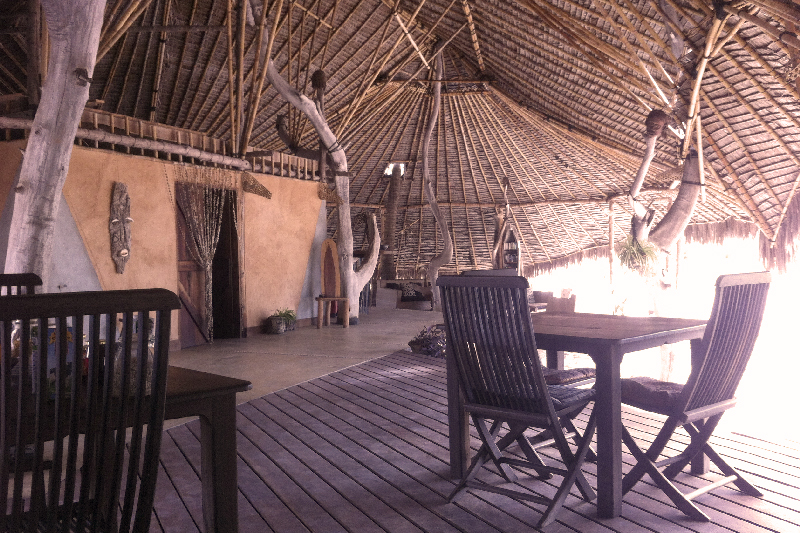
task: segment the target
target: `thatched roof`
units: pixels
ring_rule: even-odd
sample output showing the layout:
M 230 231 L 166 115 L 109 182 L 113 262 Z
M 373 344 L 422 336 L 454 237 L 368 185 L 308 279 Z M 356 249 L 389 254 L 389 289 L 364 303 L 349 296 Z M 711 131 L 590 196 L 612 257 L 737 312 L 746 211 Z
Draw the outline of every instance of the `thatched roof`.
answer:
M 651 109 L 664 109 L 674 118 L 673 130 L 658 142 L 656 160 L 645 182 L 643 196 L 662 217 L 676 193 L 669 188 L 680 175 L 681 124 L 688 118 L 694 80 L 715 15 L 714 7 L 700 0 L 297 0 L 266 0 L 265 29 L 270 30 L 281 8 L 270 54 L 286 79 L 303 93 L 311 94 L 311 73 L 321 68 L 327 76 L 325 114 L 349 157 L 353 213 L 378 210 L 385 204 L 388 181 L 382 175 L 389 161 L 408 164 L 402 202 L 400 271 L 410 271 L 426 263 L 442 244 L 421 189 L 420 142 L 431 102 L 428 64 L 436 42 L 446 42 L 442 109 L 431 149 L 438 200 L 453 232 L 456 254 L 448 269 L 487 267 L 490 263 L 495 207 L 504 204 L 502 183 L 509 182 L 508 198 L 523 245 L 522 258 L 529 270 L 608 250 L 609 202 L 614 202 L 614 240 L 629 231 L 630 212 L 625 198 L 643 153 L 644 120 Z M 719 38 L 725 44 L 707 63 L 698 94 L 707 185 L 705 198 L 692 219 L 693 225 L 747 220 L 763 236 L 765 254 L 779 265 L 793 257 L 798 222 L 797 207 L 791 207 L 800 177 L 800 96 L 797 83 L 800 53 L 794 25 L 800 24 L 800 5 L 784 0 L 758 0 L 718 5 L 717 15 L 725 16 Z M 236 102 L 239 82 L 229 85 L 229 67 L 242 65 L 242 113 L 254 108 L 247 103 L 261 75 L 255 65 L 262 1 L 250 0 L 241 41 L 238 31 L 240 0 L 235 0 L 229 54 L 227 0 L 109 0 L 97 67 L 93 75 L 90 105 L 105 111 L 198 132 L 213 139 L 231 141 L 231 93 Z M 0 95 L 28 94 L 27 1 L 6 0 L 0 12 Z M 277 115 L 287 115 L 294 144 L 308 149 L 318 148 L 313 129 L 266 82 L 253 124 L 250 150 L 289 150 L 275 132 Z

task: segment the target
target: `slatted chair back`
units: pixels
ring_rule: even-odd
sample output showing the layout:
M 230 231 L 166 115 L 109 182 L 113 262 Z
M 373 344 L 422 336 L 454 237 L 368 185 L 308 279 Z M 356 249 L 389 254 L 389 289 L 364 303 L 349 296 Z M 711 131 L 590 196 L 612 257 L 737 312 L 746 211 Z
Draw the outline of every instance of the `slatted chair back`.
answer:
M 525 411 L 546 412 L 552 410 L 547 389 L 536 348 L 527 299 L 527 281 L 520 277 L 492 276 L 440 276 L 438 283 L 442 292 L 442 305 L 447 327 L 447 353 L 455 358 L 468 403 Z
M 37 274 L 31 273 L 11 273 L 9 274 L 0 274 L 0 296 L 5 296 L 27 294 L 34 294 L 36 287 L 42 287 L 42 280 Z
M 541 528 L 553 522 L 573 486 L 577 486 L 584 500 L 590 501 L 596 496 L 580 469 L 589 452 L 596 421 L 593 411 L 582 436 L 571 421 L 594 399 L 595 390 L 560 386 L 547 387 L 537 351 L 527 298 L 528 281 L 522 277 L 498 276 L 441 276 L 437 282 L 442 294 L 442 307 L 447 333 L 447 356 L 455 361 L 466 400 L 462 408 L 469 414 L 483 444 L 473 459 L 467 472 L 448 498 L 449 502 L 465 488 L 487 491 L 548 506 L 536 526 Z M 528 490 L 513 490 L 475 479 L 479 471 L 490 459 L 507 482 L 518 480 L 513 468 L 531 469 L 547 479 L 552 473 L 564 477 L 553 497 L 533 494 Z M 536 449 L 553 445 L 562 461 L 557 465 L 547 465 Z M 516 442 L 524 455 L 524 460 L 504 454 L 504 449 Z M 577 449 L 574 454 L 566 438 L 575 439 Z M 526 432 L 530 428 L 541 430 L 529 438 Z M 492 420 L 491 429 L 486 420 Z
M 162 289 L 9 296 L 0 299 L 0 452 L 3 456 L 0 473 L 0 531 L 68 531 L 139 532 L 149 530 L 163 424 L 168 352 L 172 309 L 179 309 L 179 300 L 172 292 Z
M 702 364 L 697 365 L 684 387 L 681 400 L 684 412 L 727 401 L 732 400 L 752 353 L 760 328 L 771 278 L 769 271 L 756 273 L 724 275 L 717 278 L 715 298 L 711 315 L 702 340 Z

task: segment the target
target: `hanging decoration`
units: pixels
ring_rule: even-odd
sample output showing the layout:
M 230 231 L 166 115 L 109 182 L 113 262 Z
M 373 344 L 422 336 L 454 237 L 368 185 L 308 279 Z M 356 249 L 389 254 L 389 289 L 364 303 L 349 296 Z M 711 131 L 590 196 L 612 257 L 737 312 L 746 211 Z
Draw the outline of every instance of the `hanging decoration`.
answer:
M 218 242 L 226 197 L 234 198 L 231 189 L 230 177 L 221 169 L 178 166 L 178 171 L 177 202 L 186 219 L 187 234 L 184 236 L 193 259 L 205 270 L 205 321 L 206 337 L 210 343 L 213 339 L 213 292 L 212 265 Z
M 116 272 L 123 275 L 126 264 L 130 256 L 131 240 L 131 233 L 130 226 L 133 220 L 130 216 L 130 198 L 128 193 L 127 184 L 120 182 L 115 182 L 113 186 L 109 222 L 109 229 L 111 244 L 111 255 L 116 267 Z
M 273 194 L 264 186 L 259 182 L 256 179 L 253 175 L 247 172 L 242 172 L 242 188 L 244 192 L 249 192 L 263 197 L 270 200 Z

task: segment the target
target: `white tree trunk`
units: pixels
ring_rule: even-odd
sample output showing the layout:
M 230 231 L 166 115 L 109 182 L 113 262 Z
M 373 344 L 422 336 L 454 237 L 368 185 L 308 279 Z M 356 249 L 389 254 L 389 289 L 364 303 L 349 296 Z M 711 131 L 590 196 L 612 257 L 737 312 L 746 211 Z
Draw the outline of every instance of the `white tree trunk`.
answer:
M 370 254 L 357 272 L 353 270 L 353 239 L 349 199 L 349 178 L 346 154 L 313 100 L 302 94 L 284 80 L 274 65 L 273 61 L 269 58 L 267 70 L 267 77 L 277 91 L 292 105 L 305 114 L 317 133 L 320 141 L 330 155 L 331 169 L 335 176 L 336 190 L 342 202 L 338 207 L 339 238 L 337 244 L 344 295 L 350 299 L 350 323 L 357 324 L 359 315 L 359 295 L 363 287 L 369 282 L 376 267 L 380 243 L 380 238 L 374 214 L 372 218 L 375 238 L 370 247 Z
M 439 269 L 452 260 L 453 252 L 453 242 L 446 222 L 440 211 L 431 179 L 429 170 L 428 157 L 429 146 L 433 129 L 438 120 L 441 98 L 441 82 L 433 83 L 433 93 L 432 106 L 422 144 L 422 155 L 424 190 L 433 214 L 443 238 L 443 248 L 440 253 L 431 259 L 428 269 L 428 278 L 430 282 L 432 291 L 432 308 L 436 311 L 441 311 L 441 297 L 436 283 Z M 434 76 L 435 80 L 442 80 L 444 67 L 441 53 L 436 55 Z
M 60 198 L 68 169 L 74 140 L 81 116 L 89 95 L 89 79 L 93 74 L 106 0 L 41 0 L 51 41 L 48 71 L 17 181 L 14 188 L 13 212 L 9 235 L 5 272 L 32 272 L 40 275 L 46 287 L 52 266 L 54 225 Z

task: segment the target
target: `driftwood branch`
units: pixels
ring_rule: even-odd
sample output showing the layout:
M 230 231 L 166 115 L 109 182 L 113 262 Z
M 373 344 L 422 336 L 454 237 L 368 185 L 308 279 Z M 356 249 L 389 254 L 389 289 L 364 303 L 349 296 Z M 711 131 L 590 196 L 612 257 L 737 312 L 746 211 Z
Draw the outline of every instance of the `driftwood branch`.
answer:
M 89 84 L 95 65 L 106 0 L 43 0 L 42 5 L 50 36 L 49 68 L 18 177 L 13 190 L 13 207 L 5 266 L 5 272 L 32 272 L 40 275 L 46 286 L 52 264 L 54 226 L 60 198 L 67 175 L 76 130 L 89 95 Z
M 316 131 L 321 144 L 329 155 L 329 162 L 335 178 L 336 189 L 342 202 L 338 207 L 338 220 L 339 240 L 337 246 L 344 293 L 350 300 L 350 322 L 357 325 L 359 313 L 358 301 L 361 290 L 370 280 L 377 264 L 380 240 L 376 218 L 372 216 L 374 227 L 374 239 L 370 246 L 370 253 L 357 272 L 353 270 L 353 239 L 350 207 L 349 178 L 347 159 L 344 151 L 315 102 L 291 86 L 279 73 L 272 59 L 268 58 L 267 77 L 277 91 L 293 106 L 305 115 Z
M 443 248 L 441 252 L 431 259 L 428 269 L 428 276 L 432 289 L 432 305 L 434 310 L 441 310 L 440 296 L 436 282 L 440 268 L 451 261 L 453 256 L 453 244 L 449 229 L 439 208 L 429 171 L 429 147 L 433 129 L 437 123 L 441 104 L 441 83 L 434 83 L 433 90 L 431 109 L 423 139 L 421 152 L 422 159 L 424 190 L 433 215 L 437 223 L 443 239 Z M 442 80 L 444 68 L 442 54 L 438 53 L 435 57 L 434 79 Z
M 679 238 L 683 233 L 694 211 L 701 189 L 699 159 L 694 151 L 690 151 L 685 161 L 681 184 L 678 194 L 672 206 L 650 233 L 649 241 L 663 250 L 668 250 Z
M 660 110 L 654 110 L 649 113 L 645 123 L 646 130 L 645 139 L 646 148 L 642 162 L 635 177 L 628 196 L 629 204 L 634 214 L 631 221 L 631 232 L 634 238 L 640 242 L 647 240 L 655 210 L 647 208 L 637 198 L 654 156 L 657 139 L 663 134 L 670 121 L 669 115 Z

